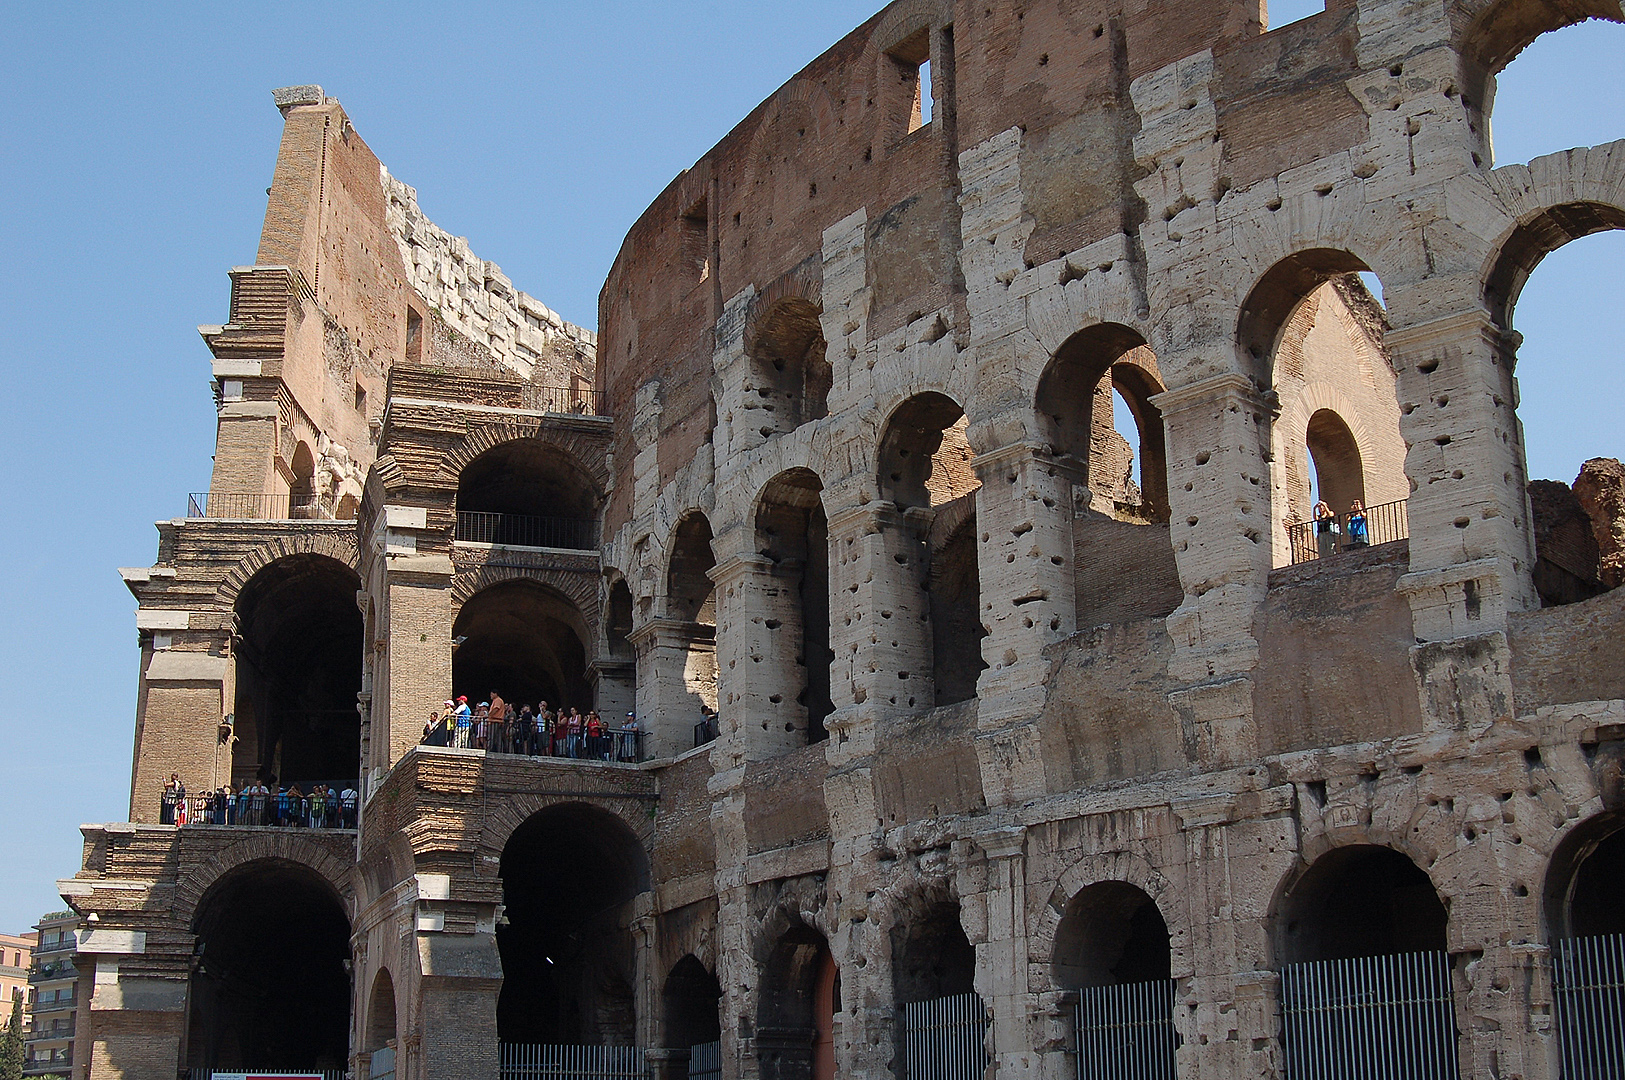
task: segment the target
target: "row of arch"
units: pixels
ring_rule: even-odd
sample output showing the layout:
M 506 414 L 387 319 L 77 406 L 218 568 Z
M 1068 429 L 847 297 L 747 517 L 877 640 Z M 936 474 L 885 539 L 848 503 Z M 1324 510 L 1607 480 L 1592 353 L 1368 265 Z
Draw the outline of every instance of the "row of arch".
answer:
M 531 815 L 514 830 L 503 848 L 499 869 L 506 915 L 496 932 L 504 979 L 496 1006 L 501 1042 L 635 1045 L 637 965 L 629 902 L 650 887 L 648 858 L 638 837 L 620 816 L 585 803 L 559 803 Z M 195 936 L 185 1061 L 200 1068 L 343 1068 L 348 1046 L 350 923 L 343 894 L 321 871 L 295 858 L 258 858 L 223 873 L 195 905 L 190 927 Z M 1447 950 L 1448 908 L 1424 870 L 1395 848 L 1358 844 L 1331 849 L 1284 882 L 1273 905 L 1271 945 L 1276 965 Z M 1171 890 L 1156 877 L 1138 882 L 1109 878 L 1082 883 L 1051 901 L 1056 913 L 1048 969 L 1052 988 L 1070 990 L 1168 980 L 1181 974 L 1169 929 Z M 755 1027 L 764 1073 L 786 1078 L 831 1075 L 833 1018 L 841 1012 L 839 967 L 822 932 L 803 915 L 769 915 L 755 958 L 761 973 Z M 1579 824 L 1558 845 L 1549 861 L 1542 905 L 1552 939 L 1625 933 L 1625 815 L 1608 811 Z M 895 1006 L 973 991 L 976 953 L 964 930 L 957 901 L 944 891 L 901 906 L 889 934 Z M 660 978 L 660 1041 L 683 1049 L 716 1040 L 722 1031 L 718 975 L 690 953 Z M 358 1029 L 364 1053 L 392 1044 L 401 1025 L 395 982 L 385 966 L 372 977 Z

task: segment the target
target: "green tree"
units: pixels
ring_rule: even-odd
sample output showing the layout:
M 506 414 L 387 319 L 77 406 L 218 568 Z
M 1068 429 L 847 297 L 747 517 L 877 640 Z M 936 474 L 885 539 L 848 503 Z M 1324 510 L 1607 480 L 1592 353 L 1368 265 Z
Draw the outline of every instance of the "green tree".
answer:
M 20 1080 L 22 1072 L 24 1051 L 22 1025 L 21 998 L 14 998 L 9 1019 L 3 1033 L 0 1037 L 0 1080 Z

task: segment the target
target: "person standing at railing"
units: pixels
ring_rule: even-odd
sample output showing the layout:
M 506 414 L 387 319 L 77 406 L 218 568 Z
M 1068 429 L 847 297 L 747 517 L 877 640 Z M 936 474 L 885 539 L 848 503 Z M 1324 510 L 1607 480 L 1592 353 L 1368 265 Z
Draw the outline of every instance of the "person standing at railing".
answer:
M 346 829 L 355 829 L 358 825 L 359 794 L 353 784 L 347 783 L 339 797 L 341 809 L 341 826 Z
M 1363 502 L 1359 499 L 1354 499 L 1351 504 L 1347 520 L 1348 534 L 1347 544 L 1351 548 L 1364 547 L 1369 545 L 1369 532 L 1367 519 Z
M 177 773 L 172 773 L 170 778 L 164 785 L 161 797 L 160 814 L 160 824 L 169 825 L 177 825 L 178 809 L 185 800 L 185 788 Z
M 582 741 L 584 730 L 584 720 L 577 707 L 571 706 L 567 721 L 567 756 L 573 759 L 582 757 Z
M 551 714 L 552 718 L 552 740 L 551 755 L 557 757 L 566 756 L 568 747 L 568 716 L 562 703 L 560 708 Z
M 628 711 L 622 729 L 618 759 L 623 762 L 636 762 L 639 756 L 638 751 L 639 723 L 635 711 Z
M 264 826 L 267 822 L 267 800 L 271 792 L 264 782 L 256 777 L 243 792 L 248 801 L 245 823 L 252 826 Z
M 324 785 L 319 783 L 314 785 L 309 800 L 309 827 L 318 828 L 325 826 L 326 808 L 326 795 Z
M 589 710 L 584 723 L 584 729 L 586 736 L 586 756 L 593 759 L 602 760 L 606 758 L 605 727 L 597 710 Z
M 1329 557 L 1337 552 L 1338 524 L 1335 514 L 1325 501 L 1316 501 L 1313 512 L 1318 553 L 1321 558 Z
M 489 695 L 490 706 L 488 713 L 489 732 L 488 737 L 488 748 L 494 753 L 510 753 L 511 744 L 508 734 L 508 705 L 494 688 Z
M 470 742 L 473 719 L 466 695 L 459 695 L 456 700 L 455 707 L 455 746 L 464 749 L 470 748 Z

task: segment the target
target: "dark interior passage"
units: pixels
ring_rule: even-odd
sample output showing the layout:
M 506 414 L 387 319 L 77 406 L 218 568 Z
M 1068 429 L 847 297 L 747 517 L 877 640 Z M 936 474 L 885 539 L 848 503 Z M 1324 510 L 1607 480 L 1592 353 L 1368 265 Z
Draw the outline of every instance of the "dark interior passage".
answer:
M 834 1076 L 833 1018 L 841 1009 L 839 973 L 824 937 L 814 929 L 798 923 L 779 938 L 763 966 L 757 1018 L 757 1050 L 761 1080 L 823 1080 Z
M 648 888 L 648 860 L 636 838 L 621 820 L 605 810 L 581 803 L 555 805 L 532 816 L 514 832 L 504 850 L 500 867 L 507 921 L 496 930 L 504 976 L 497 1012 L 499 1038 L 506 1043 L 633 1046 L 636 1035 L 633 986 L 635 975 L 634 945 L 622 905 Z
M 942 706 L 975 698 L 980 673 L 988 666 L 982 654 L 982 641 L 988 634 L 981 617 L 975 512 L 953 525 L 942 517 L 958 503 L 943 508 L 931 530 L 929 578 L 929 607 L 931 619 L 935 705 Z M 949 527 L 939 543 L 939 522 Z M 962 497 L 973 507 L 974 494 Z
M 197 937 L 189 999 L 187 1062 L 191 1067 L 230 1070 L 259 1069 L 301 1070 L 345 1068 L 348 1051 L 350 996 L 348 919 L 340 900 L 329 885 L 306 866 L 278 860 L 262 860 L 235 871 L 214 887 L 201 903 L 194 927 Z
M 1278 949 L 1282 964 L 1446 950 L 1447 913 L 1427 875 L 1403 854 L 1384 847 L 1361 845 L 1337 849 L 1321 857 L 1290 888 L 1280 901 L 1277 918 Z
M 1167 927 L 1155 903 L 1144 891 L 1126 882 L 1108 881 L 1084 887 L 1068 904 L 1056 933 L 1053 960 L 1056 983 L 1070 989 L 1131 984 L 1171 978 L 1171 952 Z
M 534 704 L 545 699 L 553 709 L 562 704 L 586 711 L 592 704 L 592 689 L 586 677 L 586 628 L 579 612 L 567 599 L 545 586 L 527 579 L 514 579 L 484 589 L 464 603 L 454 623 L 453 638 L 465 638 L 453 654 L 453 685 L 455 694 L 467 696 L 471 704 L 485 700 L 494 689 L 510 704 Z
M 360 725 L 356 695 L 361 688 L 363 621 L 355 600 L 361 581 L 348 566 L 321 555 L 299 554 L 277 560 L 254 575 L 240 592 L 235 607 L 237 633 L 232 642 L 236 661 L 235 732 L 232 779 L 239 787 L 254 778 L 301 784 L 351 782 L 359 775 Z
M 769 484 L 757 513 L 756 527 L 758 550 L 773 562 L 773 574 L 784 583 L 786 595 L 793 597 L 794 610 L 783 612 L 800 632 L 794 662 L 799 670 L 801 687 L 795 700 L 805 711 L 806 741 L 817 742 L 829 737 L 823 721 L 833 712 L 830 671 L 833 655 L 829 642 L 829 567 L 827 522 L 821 500 L 821 482 L 810 470 L 798 469 L 783 474 Z
M 1625 811 L 1608 811 L 1579 824 L 1552 853 L 1544 895 L 1544 906 L 1549 932 L 1553 938 L 1573 938 L 1625 933 Z M 1603 745 L 1602 753 L 1614 758 L 1625 757 L 1625 749 L 1615 743 Z
M 601 502 L 595 481 L 568 454 L 538 439 L 519 439 L 496 446 L 467 465 L 460 476 L 457 497 L 459 539 L 524 546 L 591 548 L 597 544 L 597 520 Z M 467 515 L 482 515 L 474 520 Z
M 900 921 L 891 931 L 894 1001 L 899 1005 L 972 992 L 974 988 L 975 954 L 961 924 L 959 904 L 943 901 Z
M 720 1040 L 721 1034 L 719 1008 L 721 989 L 716 977 L 694 956 L 686 955 L 673 967 L 662 989 L 662 1003 L 664 1014 L 664 1045 L 673 1048 L 687 1048 Z

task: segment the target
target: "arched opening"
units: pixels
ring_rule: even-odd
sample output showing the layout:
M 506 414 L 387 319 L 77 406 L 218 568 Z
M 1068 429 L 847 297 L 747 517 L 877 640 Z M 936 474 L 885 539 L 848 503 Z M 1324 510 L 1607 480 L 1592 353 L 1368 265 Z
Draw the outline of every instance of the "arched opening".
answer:
M 648 888 L 648 859 L 636 836 L 620 818 L 609 812 L 580 802 L 555 805 L 534 814 L 515 830 L 504 848 L 499 867 L 506 917 L 496 930 L 504 981 L 496 1006 L 500 1041 L 517 1044 L 633 1046 L 635 1042 L 635 960 L 628 902 Z
M 315 459 L 309 445 L 301 440 L 296 447 L 289 465 L 290 518 L 313 518 L 319 516 L 315 480 Z
M 1304 1071 L 1312 1055 L 1341 1063 L 1337 1076 L 1399 1075 L 1437 1080 L 1454 1080 L 1458 1076 L 1450 966 L 1446 948 L 1447 912 L 1428 876 L 1403 854 L 1380 846 L 1360 845 L 1335 849 L 1320 857 L 1284 891 L 1276 907 L 1275 944 L 1281 967 L 1284 1040 L 1288 1069 L 1295 1075 Z
M 633 655 L 629 637 L 633 629 L 633 602 L 629 586 L 624 578 L 617 578 L 609 588 L 606 624 L 606 643 L 610 656 L 618 658 L 627 658 Z
M 1518 228 L 1508 240 L 1486 284 L 1486 301 L 1505 334 L 1503 344 L 1517 373 L 1518 422 L 1514 430 L 1523 451 L 1535 560 L 1532 579 L 1543 606 L 1572 603 L 1618 587 L 1625 579 L 1625 552 L 1619 525 L 1625 510 L 1625 442 L 1618 437 L 1617 415 L 1625 400 L 1625 373 L 1597 359 L 1614 351 L 1623 327 L 1613 295 L 1625 265 L 1625 209 L 1586 203 L 1552 208 Z
M 199 904 L 192 928 L 196 938 L 188 1000 L 187 1064 L 195 1069 L 291 1071 L 346 1068 L 349 1045 L 350 978 L 348 974 L 350 925 L 343 903 L 330 884 L 308 866 L 283 860 L 263 859 L 233 870 L 214 885 Z
M 700 1046 L 702 1056 L 712 1050 L 711 1045 L 720 1042 L 721 1031 L 719 1011 L 721 991 L 717 978 L 692 954 L 684 956 L 672 969 L 662 988 L 664 1034 L 663 1045 L 668 1048 L 693 1050 Z M 692 1062 L 705 1069 L 712 1062 Z
M 881 496 L 901 511 L 901 534 L 891 538 L 893 560 L 885 569 L 899 576 L 899 596 L 916 601 L 916 611 L 930 622 L 930 633 L 918 641 L 920 649 L 929 649 L 935 706 L 945 705 L 974 698 L 978 674 L 987 666 L 981 655 L 981 640 L 986 634 L 980 619 L 979 581 L 975 540 L 975 492 L 980 485 L 971 466 L 974 456 L 966 438 L 967 420 L 958 404 L 936 391 L 909 397 L 889 418 L 880 443 L 878 480 Z M 918 670 L 926 664 L 926 657 L 901 657 L 898 663 Z M 904 600 L 904 619 L 913 615 Z
M 672 621 L 675 638 L 681 650 L 681 682 L 686 700 L 678 706 L 678 714 L 698 721 L 702 705 L 714 709 L 717 705 L 716 618 L 715 586 L 709 575 L 715 565 L 711 527 L 704 513 L 692 511 L 679 521 L 674 536 L 667 578 L 667 618 Z
M 779 707 L 779 714 L 762 721 L 769 731 L 781 727 L 787 743 L 822 741 L 829 736 L 823 722 L 833 710 L 830 681 L 829 612 L 828 529 L 821 498 L 822 482 L 808 469 L 794 469 L 779 475 L 765 487 L 755 517 L 757 551 L 771 562 L 771 573 L 780 586 L 772 599 L 773 613 L 763 624 L 775 637 L 763 660 L 781 666 L 774 682 L 789 692 L 769 695 L 769 703 Z
M 601 497 L 593 477 L 565 452 L 538 438 L 507 441 L 479 455 L 462 470 L 458 483 L 456 537 L 459 541 L 518 546 L 595 550 Z
M 1625 1046 L 1625 915 L 1625 813 L 1615 809 L 1578 824 L 1551 855 L 1544 893 L 1544 910 L 1553 952 L 1553 984 L 1565 1076 L 1587 1076 L 1599 1061 L 1619 1061 Z M 1618 742 L 1603 751 L 1614 759 L 1615 769 L 1624 752 Z
M 368 1053 L 394 1046 L 397 1038 L 397 1022 L 396 1001 L 392 978 L 386 968 L 379 971 L 374 981 L 368 1005 L 366 1030 L 362 1050 Z
M 482 590 L 464 603 L 453 625 L 453 638 L 461 640 L 453 655 L 453 691 L 477 703 L 494 690 L 514 707 L 546 700 L 551 708 L 575 706 L 585 712 L 594 699 L 586 673 L 587 628 L 581 614 L 568 599 L 536 581 L 521 578 L 502 582 Z
M 1293 254 L 1275 265 L 1256 283 L 1243 308 L 1237 332 L 1244 368 L 1276 410 L 1268 431 L 1273 562 L 1277 566 L 1409 537 L 1404 505 L 1409 496 L 1395 371 L 1385 346 L 1387 314 L 1364 278 L 1380 289 L 1380 283 L 1359 258 L 1343 250 L 1317 249 Z
M 989 1064 L 985 1051 L 986 1008 L 974 989 L 975 951 L 962 927 L 959 903 L 945 900 L 902 915 L 890 933 L 894 1001 L 899 1009 L 898 1052 L 904 1078 L 941 1077 L 945 1080 L 980 1080 Z
M 1168 519 L 1165 434 L 1161 414 L 1150 399 L 1164 389 L 1155 356 L 1139 333 L 1123 325 L 1106 323 L 1073 333 L 1055 354 L 1040 379 L 1035 400 L 1041 434 L 1055 455 L 1071 462 L 1084 478 L 1088 508 L 1121 521 L 1165 523 Z M 1132 426 L 1134 440 L 1119 431 Z M 1118 400 L 1128 415 L 1119 415 Z
M 354 784 L 360 772 L 360 724 L 356 696 L 362 685 L 363 620 L 354 598 L 362 583 L 354 571 L 341 562 L 316 554 L 296 554 L 279 559 L 258 571 L 240 590 L 234 608 L 236 631 L 233 637 L 236 681 L 231 781 L 239 788 L 256 779 L 288 786 L 297 783 L 307 794 L 316 782 L 339 789 Z
M 1588 21 L 1541 33 L 1495 74 L 1484 109 L 1492 112 L 1494 165 L 1531 161 L 1540 156 L 1572 148 L 1605 144 L 1621 137 L 1625 115 L 1618 96 L 1618 56 L 1625 51 L 1625 26 L 1616 22 Z M 1540 17 L 1550 20 L 1556 12 L 1556 5 L 1540 4 Z M 1618 8 L 1600 18 L 1618 18 Z M 1572 107 L 1575 101 L 1586 101 L 1586 108 Z
M 1067 903 L 1055 934 L 1051 972 L 1056 986 L 1078 993 L 1075 1020 L 1076 1052 L 1081 1062 L 1109 1059 L 1134 1062 L 1130 1075 L 1173 1078 L 1178 1039 L 1173 1027 L 1174 986 L 1171 980 L 1171 951 L 1167 926 L 1154 901 L 1142 890 L 1124 881 L 1103 881 L 1084 887 Z
M 787 298 L 773 302 L 755 321 L 746 348 L 751 357 L 763 418 L 759 433 L 766 436 L 789 431 L 827 415 L 827 399 L 832 386 L 832 370 L 828 361 L 818 307 L 803 298 Z
M 825 938 L 816 930 L 799 923 L 779 938 L 762 969 L 758 1006 L 756 1046 L 761 1080 L 833 1080 L 835 1073 L 834 1044 L 834 1018 L 841 1010 L 839 972 Z

